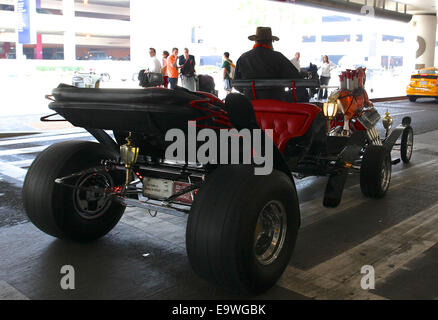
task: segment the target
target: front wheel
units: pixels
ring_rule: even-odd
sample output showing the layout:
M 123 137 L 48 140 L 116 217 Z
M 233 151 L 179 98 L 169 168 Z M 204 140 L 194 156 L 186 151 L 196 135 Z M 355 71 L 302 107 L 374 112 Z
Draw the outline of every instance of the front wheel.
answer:
M 416 102 L 417 98 L 416 96 L 408 96 L 409 101 L 412 102 Z
M 409 163 L 411 159 L 413 151 L 414 137 L 413 131 L 412 127 L 408 126 L 403 130 L 403 132 L 401 138 L 400 153 L 401 151 L 401 158 L 404 163 Z
M 188 219 L 186 242 L 188 257 L 194 271 L 203 278 L 217 285 L 224 286 L 234 291 L 255 294 L 264 292 L 275 284 L 289 263 L 296 240 L 300 221 L 298 199 L 293 181 L 284 173 L 274 170 L 269 176 L 254 176 L 254 167 L 242 165 L 222 166 L 213 172 L 197 194 Z
M 367 197 L 376 198 L 382 198 L 386 193 L 389 187 L 391 178 L 392 168 L 392 163 L 390 153 L 382 146 L 371 145 L 367 147 L 363 156 L 360 172 L 360 184 L 362 193 Z
M 88 173 L 67 182 L 75 188 L 55 184 L 55 180 L 99 165 L 101 160 L 108 159 L 115 159 L 115 155 L 98 143 L 83 141 L 68 141 L 55 144 L 40 153 L 31 166 L 25 178 L 23 189 L 23 201 L 26 213 L 32 223 L 44 232 L 55 237 L 79 241 L 90 241 L 101 237 L 108 233 L 117 223 L 123 214 L 125 207 L 106 196 L 103 190 L 117 186 L 123 183 L 123 174 L 117 173 L 100 172 Z

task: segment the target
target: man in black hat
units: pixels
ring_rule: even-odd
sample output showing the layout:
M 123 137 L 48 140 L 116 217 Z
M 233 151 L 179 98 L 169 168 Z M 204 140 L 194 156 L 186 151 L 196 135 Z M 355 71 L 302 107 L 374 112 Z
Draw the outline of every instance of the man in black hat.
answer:
M 234 80 L 261 79 L 296 79 L 301 78 L 299 72 L 290 61 L 281 53 L 273 50 L 273 41 L 277 41 L 280 39 L 272 34 L 271 27 L 258 27 L 255 35 L 249 36 L 248 39 L 255 42 L 253 49 L 243 54 L 237 61 Z M 290 102 L 294 102 L 294 98 L 291 91 L 285 92 L 284 88 L 273 88 L 271 89 L 256 89 L 256 95 L 257 99 L 275 99 Z M 309 100 L 306 88 L 296 88 L 297 101 L 304 102 Z M 236 88 L 250 99 L 254 99 L 253 93 L 251 89 L 243 88 Z

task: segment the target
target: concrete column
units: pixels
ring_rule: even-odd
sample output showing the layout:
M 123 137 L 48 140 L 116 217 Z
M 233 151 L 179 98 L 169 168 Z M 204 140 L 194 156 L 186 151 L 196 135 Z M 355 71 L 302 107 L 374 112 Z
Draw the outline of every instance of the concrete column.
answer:
M 418 45 L 419 45 L 416 56 L 416 64 L 415 68 L 420 69 L 426 67 L 433 67 L 435 59 L 436 36 L 437 22 L 437 18 L 435 14 L 426 14 L 422 15 L 415 15 L 413 18 L 413 25 L 416 31 Z
M 69 63 L 73 63 L 76 59 L 76 55 L 75 32 L 74 24 L 75 10 L 75 5 L 74 0 L 63 0 L 63 12 L 64 24 L 65 28 L 64 29 L 64 60 Z

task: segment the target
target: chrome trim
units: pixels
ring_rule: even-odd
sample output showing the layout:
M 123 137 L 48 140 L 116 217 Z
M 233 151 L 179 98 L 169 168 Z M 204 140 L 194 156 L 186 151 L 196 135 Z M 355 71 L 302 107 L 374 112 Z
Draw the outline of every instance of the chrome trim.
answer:
M 151 211 L 158 212 L 175 216 L 180 217 L 185 217 L 190 209 L 190 207 L 186 206 L 173 206 L 164 202 L 159 202 L 156 204 L 151 203 L 147 201 L 142 201 L 128 198 L 116 197 L 115 196 L 114 200 L 119 202 L 126 206 L 135 207 L 145 209 Z

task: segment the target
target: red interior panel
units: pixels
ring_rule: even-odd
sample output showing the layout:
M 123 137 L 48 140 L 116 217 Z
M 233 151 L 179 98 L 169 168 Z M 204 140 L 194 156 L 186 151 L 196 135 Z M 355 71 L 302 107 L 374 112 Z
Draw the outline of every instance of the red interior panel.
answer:
M 263 130 L 268 129 L 273 129 L 273 140 L 275 145 L 283 152 L 288 141 L 292 138 L 302 136 L 306 133 L 316 116 L 322 110 L 314 105 L 306 103 L 290 103 L 277 100 L 269 100 L 253 100 L 252 102 L 258 123 Z

